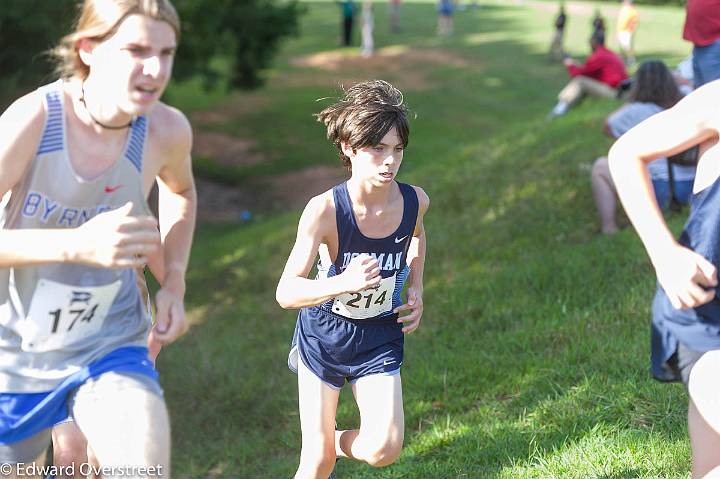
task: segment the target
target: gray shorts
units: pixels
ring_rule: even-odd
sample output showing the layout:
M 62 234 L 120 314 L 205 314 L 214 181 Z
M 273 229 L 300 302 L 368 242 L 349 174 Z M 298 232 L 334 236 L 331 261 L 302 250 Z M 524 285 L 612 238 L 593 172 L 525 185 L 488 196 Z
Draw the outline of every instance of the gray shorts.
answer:
M 115 391 L 131 388 L 139 388 L 163 398 L 163 393 L 159 384 L 151 378 L 143 374 L 121 373 L 110 371 L 99 376 L 88 380 L 73 392 L 68 399 L 68 406 L 70 414 L 69 420 L 72 420 L 74 404 L 77 397 L 86 396 L 92 397 L 94 401 L 102 401 L 102 397 L 110 397 Z M 0 444 L 0 463 L 14 464 L 31 462 L 38 458 L 50 446 L 52 429 L 49 428 L 21 441 L 10 444 Z
M 676 351 L 667 362 L 667 364 L 673 372 L 682 382 L 686 390 L 688 389 L 689 376 L 692 369 L 697 362 L 705 353 L 694 350 L 688 347 L 683 342 L 679 342 Z

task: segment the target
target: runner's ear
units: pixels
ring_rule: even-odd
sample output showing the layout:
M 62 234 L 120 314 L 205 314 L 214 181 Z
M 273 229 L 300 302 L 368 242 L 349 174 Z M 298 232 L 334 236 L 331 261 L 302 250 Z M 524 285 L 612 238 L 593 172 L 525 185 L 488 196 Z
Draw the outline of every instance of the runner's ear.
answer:
M 97 43 L 88 38 L 82 38 L 76 42 L 76 46 L 78 54 L 81 60 L 85 65 L 90 66 L 93 60 L 93 51 Z
M 340 144 L 343 154 L 349 158 L 355 154 L 356 153 L 355 149 L 350 146 L 347 142 L 341 142 Z

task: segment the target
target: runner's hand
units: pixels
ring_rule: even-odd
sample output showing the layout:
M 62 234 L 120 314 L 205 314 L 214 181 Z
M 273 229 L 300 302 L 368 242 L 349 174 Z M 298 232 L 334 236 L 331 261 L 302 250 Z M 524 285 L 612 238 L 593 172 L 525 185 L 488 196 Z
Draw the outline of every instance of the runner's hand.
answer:
M 410 311 L 410 313 L 399 317 L 397 321 L 404 324 L 402 331 L 404 333 L 409 333 L 415 330 L 419 327 L 423 311 L 423 307 L 422 292 L 413 287 L 409 287 L 406 294 L 407 302 L 393 310 L 394 313 L 399 313 L 403 311 Z
M 183 296 L 164 287 L 160 289 L 156 295 L 155 301 L 156 311 L 156 322 L 150 334 L 149 344 L 153 345 L 157 343 L 164 345 L 170 344 L 187 332 L 189 326 L 185 316 Z
M 117 209 L 99 214 L 76 229 L 78 237 L 73 246 L 77 248 L 73 256 L 82 264 L 110 268 L 142 267 L 147 261 L 147 257 L 157 251 L 160 246 L 160 238 L 157 221 L 153 216 L 134 217 L 130 213 L 134 204 L 129 202 Z
M 379 263 L 375 258 L 367 254 L 360 254 L 351 260 L 348 266 L 340 276 L 344 279 L 345 292 L 352 293 L 367 290 L 365 289 L 376 287 L 380 284 L 381 279 Z
M 702 256 L 687 248 L 677 245 L 656 263 L 656 274 L 659 281 L 674 308 L 679 309 L 686 309 L 696 307 L 709 302 L 715 297 L 715 288 L 717 284 L 717 272 L 715 266 Z

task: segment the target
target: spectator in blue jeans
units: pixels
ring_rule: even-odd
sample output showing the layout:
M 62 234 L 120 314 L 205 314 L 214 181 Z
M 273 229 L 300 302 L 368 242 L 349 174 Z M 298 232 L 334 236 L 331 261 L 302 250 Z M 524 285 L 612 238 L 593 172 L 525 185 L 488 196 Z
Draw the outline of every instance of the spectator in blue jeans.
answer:
M 608 116 L 605 122 L 605 133 L 614 138 L 618 138 L 638 124 L 657 113 L 673 106 L 682 97 L 671 73 L 662 61 L 648 61 L 641 64 L 637 72 L 626 104 Z M 612 234 L 619 230 L 616 220 L 617 192 L 609 170 L 607 157 L 603 156 L 597 159 L 593 165 L 591 177 L 593 194 L 600 221 L 601 233 Z M 647 165 L 657 201 L 662 209 L 669 207 L 671 196 L 667 158 L 660 158 Z M 691 196 L 696 167 L 673 165 L 675 200 L 682 204 L 687 204 Z
M 693 64 L 695 88 L 720 78 L 720 0 L 687 0 L 686 19 L 683 34 L 683 38 L 693 43 Z

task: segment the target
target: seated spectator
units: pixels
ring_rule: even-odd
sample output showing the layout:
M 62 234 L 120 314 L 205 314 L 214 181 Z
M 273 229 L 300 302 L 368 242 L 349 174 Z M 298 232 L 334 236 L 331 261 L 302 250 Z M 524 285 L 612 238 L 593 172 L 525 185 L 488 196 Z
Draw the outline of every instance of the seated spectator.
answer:
M 564 62 L 572 79 L 558 96 L 558 102 L 548 116 L 552 118 L 565 114 L 574 105 L 588 95 L 609 98 L 615 98 L 617 94 L 617 87 L 628 77 L 623 60 L 616 54 L 606 48 L 604 44 L 605 38 L 604 31 L 595 31 L 590 40 L 592 53 L 584 64 L 578 65 L 571 58 L 566 58 Z
M 683 95 L 688 95 L 694 88 L 693 55 L 691 54 L 680 62 L 673 71 L 673 76 L 678 87 Z
M 628 100 L 625 105 L 608 116 L 605 123 L 605 133 L 614 138 L 618 138 L 639 123 L 657 113 L 673 106 L 682 96 L 677 87 L 672 75 L 663 62 L 657 61 L 646 61 L 639 66 Z M 616 220 L 617 193 L 609 170 L 607 157 L 600 157 L 594 163 L 591 174 L 593 195 L 600 219 L 602 233 L 611 234 L 618 231 Z M 663 209 L 667 208 L 671 199 L 668 163 L 666 158 L 660 158 L 647 165 L 658 205 Z M 696 167 L 673 165 L 673 183 L 676 201 L 682 204 L 687 204 L 691 195 Z

